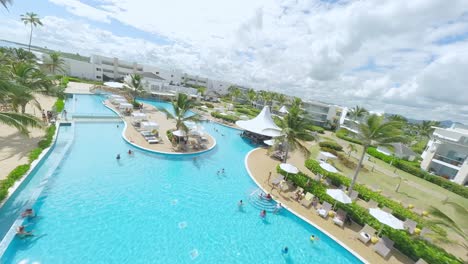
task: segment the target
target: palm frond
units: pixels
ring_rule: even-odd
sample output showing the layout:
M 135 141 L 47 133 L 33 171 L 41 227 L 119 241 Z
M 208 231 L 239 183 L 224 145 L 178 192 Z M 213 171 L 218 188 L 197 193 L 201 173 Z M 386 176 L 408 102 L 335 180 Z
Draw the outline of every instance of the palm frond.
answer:
M 30 115 L 26 114 L 15 113 L 9 112 L 0 112 L 0 123 L 2 123 L 8 126 L 14 127 L 24 134 L 28 134 L 29 132 L 27 128 L 30 127 L 34 127 L 39 128 L 43 127 L 42 121 Z

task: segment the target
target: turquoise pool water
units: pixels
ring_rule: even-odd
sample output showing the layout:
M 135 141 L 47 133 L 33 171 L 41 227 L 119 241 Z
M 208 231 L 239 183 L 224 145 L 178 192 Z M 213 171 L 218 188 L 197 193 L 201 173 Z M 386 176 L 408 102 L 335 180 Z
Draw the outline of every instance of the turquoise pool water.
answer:
M 30 227 L 36 235 L 31 239 L 14 239 L 0 263 L 236 263 L 361 263 L 357 258 L 319 231 L 287 211 L 283 211 L 277 215 L 268 213 L 265 221 L 259 218 L 260 209 L 249 202 L 250 194 L 256 191 L 257 187 L 247 174 L 244 165 L 245 155 L 254 148 L 238 136 L 239 131 L 212 123 L 203 123 L 204 128 L 215 137 L 218 143 L 214 150 L 200 155 L 174 156 L 153 154 L 135 149 L 126 144 L 121 137 L 122 123 L 75 123 L 74 140 L 69 152 L 65 154 L 44 191 L 34 206 L 39 214 Z M 43 166 L 47 166 L 47 160 L 20 193 L 24 197 L 16 199 L 17 208 L 40 181 Z M 14 211 L 15 205 L 0 209 L 0 217 L 17 214 L 19 210 Z M 281 255 L 281 249 L 287 245 L 291 251 L 286 255 Z M 308 239 L 312 233 L 321 239 L 313 243 Z M 246 205 L 240 212 L 237 203 L 241 198 Z M 67 127 L 61 127 L 59 137 L 66 134 Z M 225 175 L 217 175 L 217 170 L 225 168 Z M 135 153 L 132 157 L 125 153 L 131 148 Z M 114 158 L 118 152 L 122 157 L 119 162 Z

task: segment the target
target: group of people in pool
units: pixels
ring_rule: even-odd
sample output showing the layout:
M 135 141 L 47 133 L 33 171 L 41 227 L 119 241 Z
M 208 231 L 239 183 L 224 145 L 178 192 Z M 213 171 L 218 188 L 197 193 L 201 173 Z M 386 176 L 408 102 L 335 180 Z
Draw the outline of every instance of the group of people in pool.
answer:
M 21 225 L 16 228 L 16 234 L 19 236 L 23 237 L 28 236 L 32 236 L 33 234 L 31 229 L 31 231 L 27 231 L 26 228 L 28 225 Z M 32 218 L 36 216 L 36 215 L 33 209 L 32 208 L 28 208 L 21 213 L 21 217 L 24 218 Z
M 135 153 L 133 151 L 129 149 L 127 153 L 129 154 L 127 155 L 132 155 Z M 122 159 L 121 158 L 120 154 L 117 154 L 116 159 L 118 160 Z
M 222 169 L 217 171 L 217 174 L 218 176 L 222 174 L 223 175 L 225 175 L 225 170 L 223 167 Z

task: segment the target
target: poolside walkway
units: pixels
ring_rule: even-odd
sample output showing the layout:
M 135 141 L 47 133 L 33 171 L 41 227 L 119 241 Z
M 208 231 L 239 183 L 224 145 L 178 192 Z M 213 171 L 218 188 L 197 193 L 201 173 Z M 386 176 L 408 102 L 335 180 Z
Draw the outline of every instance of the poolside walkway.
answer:
M 412 264 L 414 262 L 404 255 L 394 249 L 387 260 L 373 251 L 372 246 L 366 246 L 355 237 L 361 227 L 355 224 L 351 225 L 346 225 L 342 228 L 334 224 L 330 217 L 326 220 L 317 215 L 313 208 L 307 209 L 294 200 L 290 198 L 290 192 L 280 192 L 272 186 L 268 179 L 269 172 L 272 171 L 273 173 L 271 178 L 274 179 L 276 172 L 276 167 L 280 162 L 271 158 L 267 153 L 267 149 L 260 148 L 251 152 L 246 161 L 246 165 L 253 178 L 261 188 L 268 192 L 270 192 L 274 199 L 281 203 L 291 211 L 313 223 L 316 226 L 338 239 L 342 243 L 365 259 L 369 263 L 397 263 Z M 305 168 L 304 163 L 305 159 L 301 154 L 297 152 L 292 152 L 288 162 L 296 166 L 301 171 L 307 174 L 312 175 L 310 171 Z
M 132 116 L 122 116 L 122 119 L 127 123 L 127 127 L 124 133 L 125 137 L 132 143 L 143 148 L 157 152 L 168 153 L 176 153 L 185 154 L 201 152 L 206 150 L 194 151 L 190 149 L 186 152 L 182 152 L 176 151 L 176 149 L 169 140 L 166 135 L 167 130 L 174 129 L 176 125 L 175 120 L 167 118 L 165 113 L 158 110 L 154 106 L 147 104 L 143 104 L 143 110 L 142 112 L 146 114 L 148 120 L 158 123 L 159 127 L 158 131 L 160 139 L 163 143 L 153 144 L 149 144 L 145 139 L 135 128 L 132 124 Z M 205 136 L 208 140 L 206 143 L 207 149 L 211 149 L 215 145 L 215 141 L 213 137 L 205 132 Z M 114 111 L 119 112 L 116 106 L 110 103 L 109 100 L 105 100 L 105 105 L 113 109 Z

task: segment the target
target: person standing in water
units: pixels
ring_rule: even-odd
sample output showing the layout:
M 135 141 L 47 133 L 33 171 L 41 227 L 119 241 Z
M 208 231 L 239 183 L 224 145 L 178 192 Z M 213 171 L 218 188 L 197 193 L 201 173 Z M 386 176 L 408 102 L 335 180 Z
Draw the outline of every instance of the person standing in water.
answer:
M 120 158 L 120 154 L 117 154 L 116 159 L 119 160 L 120 160 L 121 156 Z

